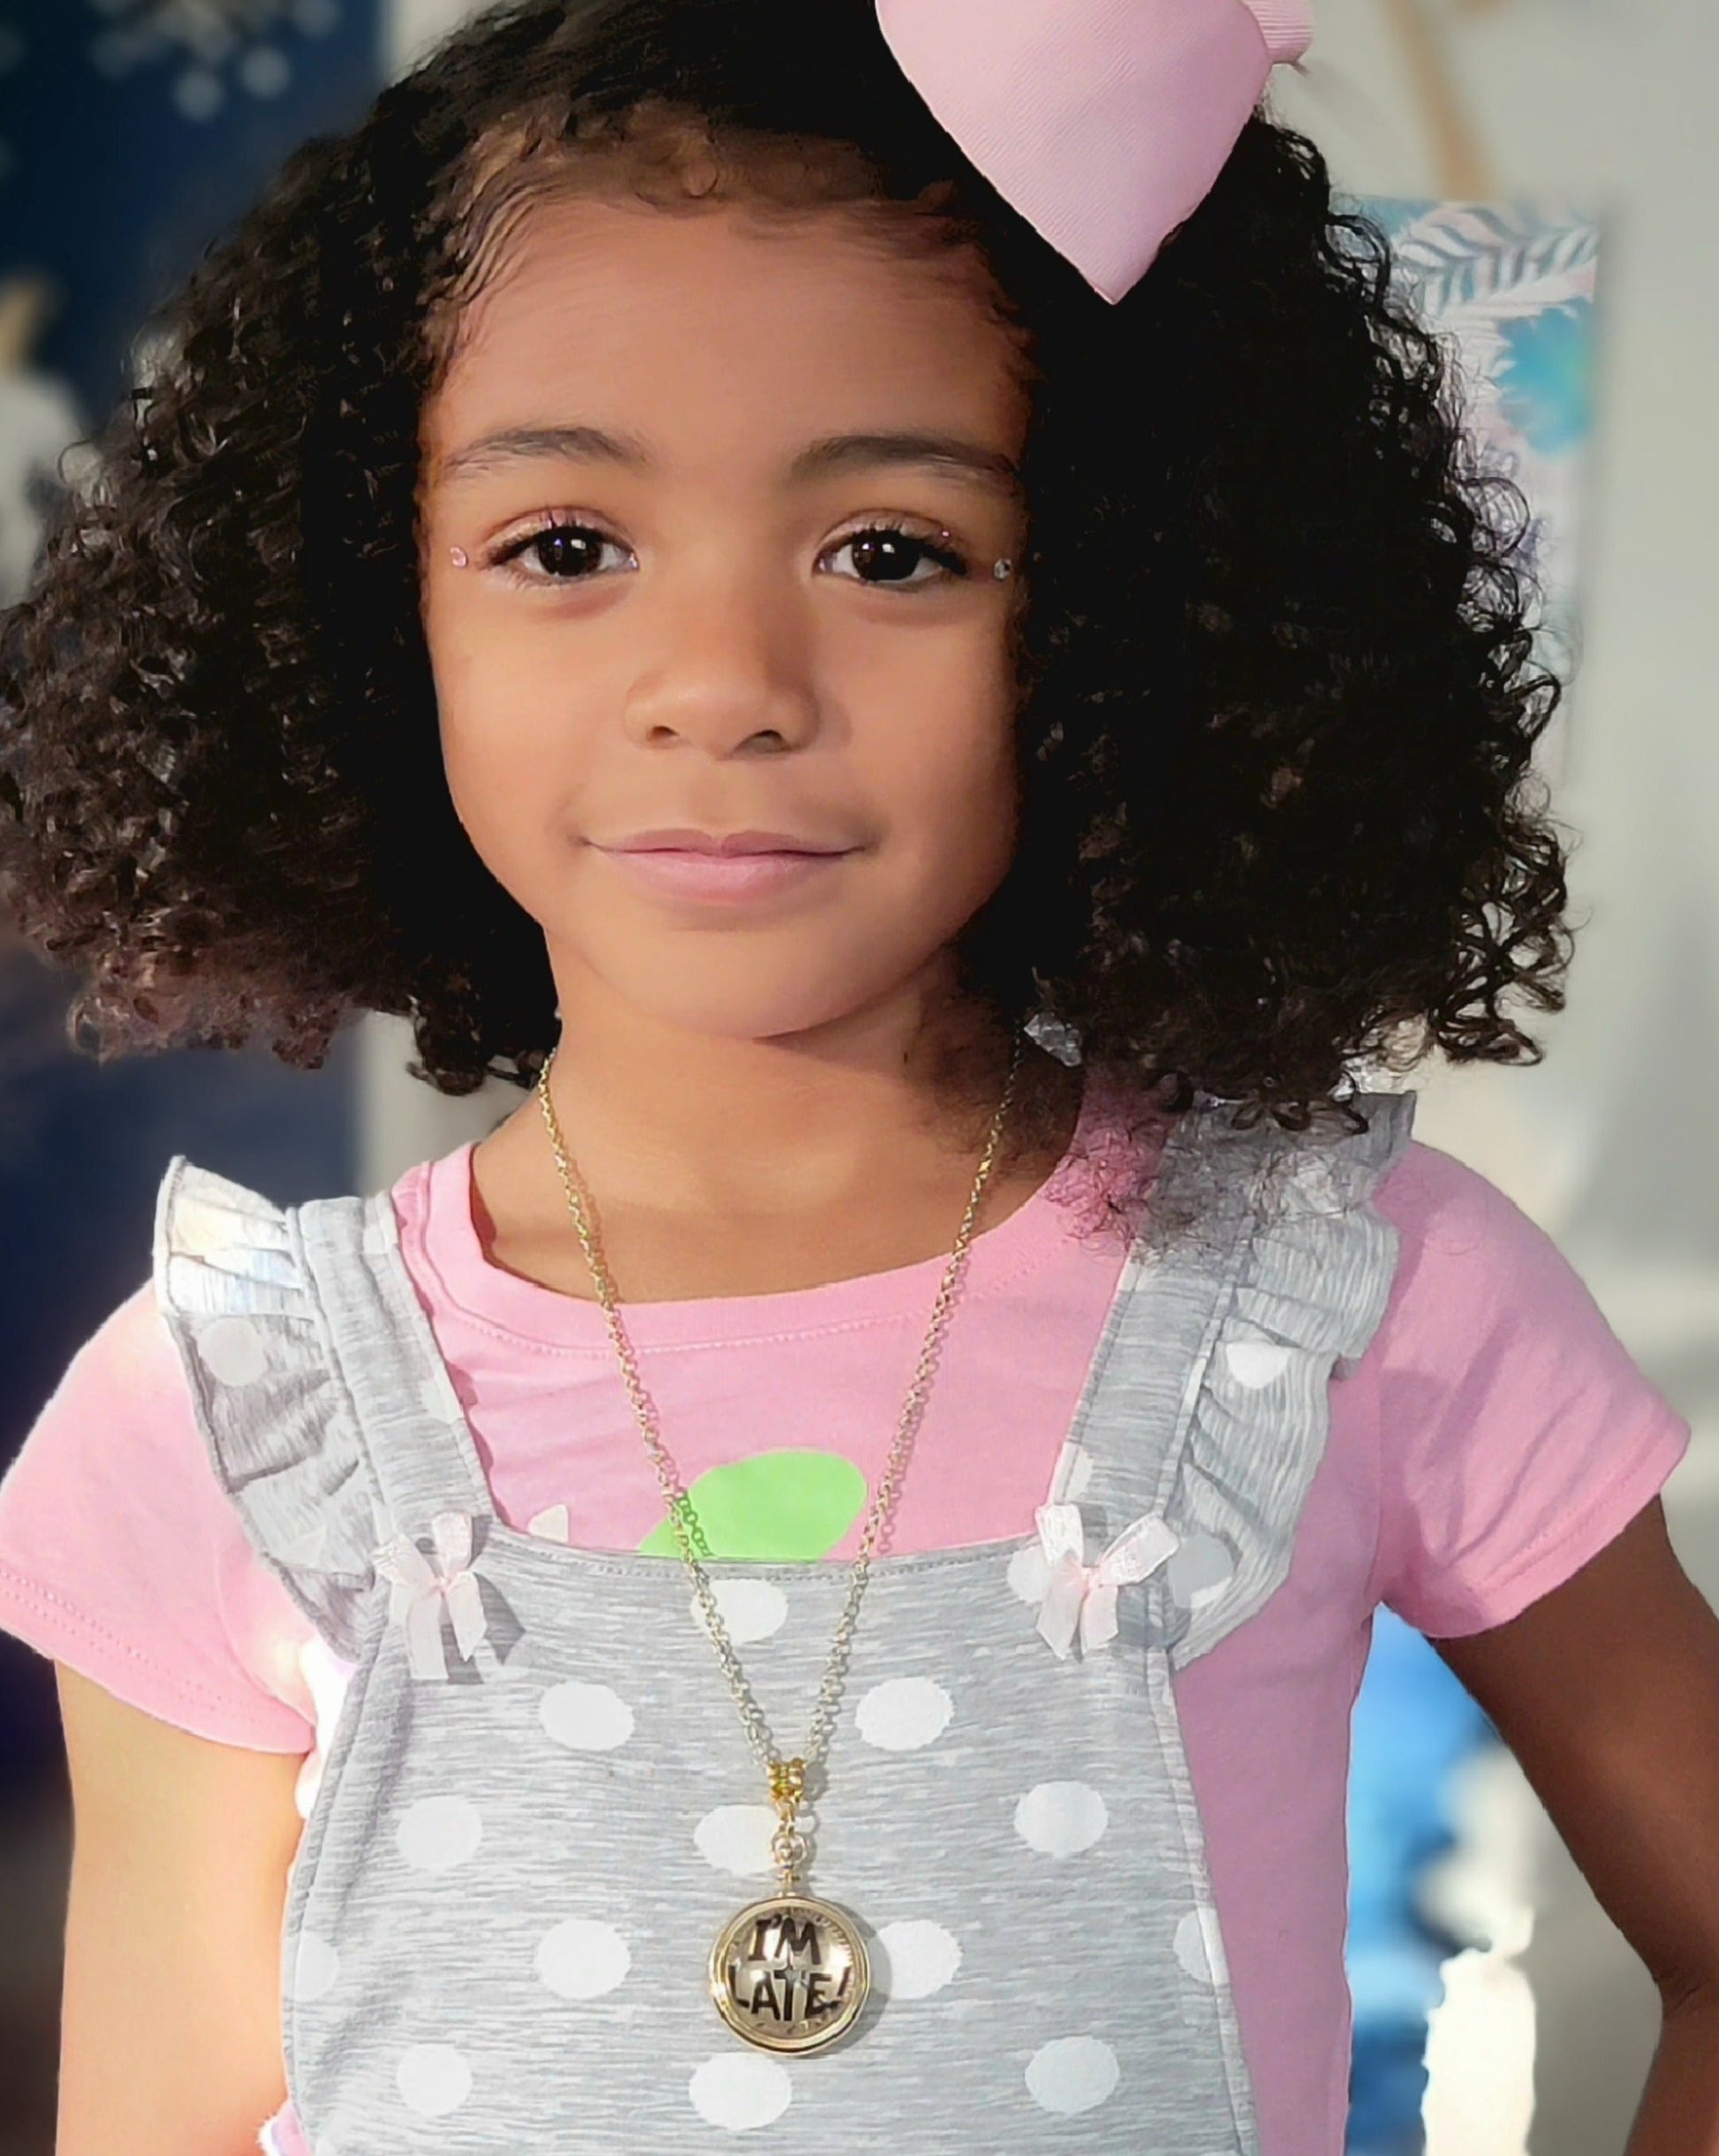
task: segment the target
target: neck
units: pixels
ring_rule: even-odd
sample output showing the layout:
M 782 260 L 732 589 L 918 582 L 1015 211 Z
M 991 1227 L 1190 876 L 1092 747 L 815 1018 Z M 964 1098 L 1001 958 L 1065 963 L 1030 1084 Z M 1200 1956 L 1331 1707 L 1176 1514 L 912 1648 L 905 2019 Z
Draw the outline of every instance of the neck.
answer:
M 1008 1070 L 1011 1040 L 944 1030 L 939 1049 L 910 1049 L 907 1025 L 887 1031 L 878 1012 L 837 1040 L 695 1038 L 630 1018 L 614 1031 L 595 1025 L 587 1005 L 584 1024 L 565 1029 L 549 1077 L 551 1100 L 574 1170 L 590 1199 L 618 1294 L 632 1301 L 769 1293 L 905 1265 L 947 1252 L 968 1199 Z M 489 1261 L 564 1293 L 588 1298 L 595 1290 L 571 1223 L 540 1104 L 534 1095 L 473 1153 L 473 1216 Z M 981 1227 L 999 1225 L 1043 1183 L 1074 1135 L 1082 1082 L 1029 1043 L 1022 1049 L 1066 1082 L 1059 1131 L 1035 1149 L 1011 1154 L 1007 1121 L 981 1202 Z M 939 1052 L 958 1058 L 972 1110 L 956 1117 L 935 1113 L 926 1060 Z
M 589 1185 L 611 1203 L 656 1212 L 803 1215 L 863 1199 L 899 1181 L 913 1186 L 972 1172 L 1006 1079 L 1011 1043 L 993 1021 L 955 1010 L 929 1024 L 923 1017 L 933 984 L 918 983 L 828 1026 L 763 1039 L 698 1033 L 665 1022 L 601 990 L 563 993 L 564 1025 L 549 1080 L 550 1095 L 569 1151 Z M 935 1074 L 952 1060 L 973 1113 L 951 1115 Z M 517 1119 L 541 1123 L 534 1099 Z

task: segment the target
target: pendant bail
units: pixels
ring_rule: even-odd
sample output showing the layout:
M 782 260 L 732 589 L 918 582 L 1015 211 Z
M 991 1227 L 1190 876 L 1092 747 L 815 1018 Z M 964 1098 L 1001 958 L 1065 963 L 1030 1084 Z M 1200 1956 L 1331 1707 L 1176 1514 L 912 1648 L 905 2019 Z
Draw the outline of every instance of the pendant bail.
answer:
M 800 1757 L 787 1760 L 774 1757 L 769 1763 L 771 1797 L 779 1822 L 772 1835 L 770 1847 L 782 1895 L 791 1895 L 795 1891 L 797 1873 L 809 1855 L 809 1842 L 796 1819 L 804 1796 L 806 1763 Z
M 801 1757 L 790 1759 L 772 1758 L 769 1766 L 772 1800 L 779 1812 L 791 1819 L 803 1798 L 805 1786 L 806 1763 Z

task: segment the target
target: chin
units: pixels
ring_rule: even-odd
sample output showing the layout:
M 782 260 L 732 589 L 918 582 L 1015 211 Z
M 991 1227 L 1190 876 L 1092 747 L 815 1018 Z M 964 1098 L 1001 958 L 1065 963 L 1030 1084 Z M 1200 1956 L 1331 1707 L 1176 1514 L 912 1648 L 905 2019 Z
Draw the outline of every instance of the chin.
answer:
M 771 965 L 757 963 L 723 965 L 708 948 L 695 970 L 679 960 L 672 967 L 653 968 L 640 957 L 599 968 L 618 995 L 662 1025 L 687 1033 L 737 1040 L 757 1040 L 800 1034 L 838 1024 L 899 986 L 924 962 L 922 953 L 905 950 L 895 965 L 882 962 L 875 947 L 860 963 L 852 953 L 825 948 L 797 967 L 791 963 Z

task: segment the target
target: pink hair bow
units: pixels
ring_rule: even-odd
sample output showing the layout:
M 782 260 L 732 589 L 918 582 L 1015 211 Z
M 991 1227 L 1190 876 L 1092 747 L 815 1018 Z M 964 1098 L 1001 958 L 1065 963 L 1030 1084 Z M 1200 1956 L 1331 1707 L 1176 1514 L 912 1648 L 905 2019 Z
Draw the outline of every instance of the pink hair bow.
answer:
M 407 1534 L 397 1534 L 374 1554 L 377 1572 L 390 1583 L 390 1622 L 403 1626 L 410 1668 L 413 1677 L 444 1679 L 447 1674 L 442 1630 L 443 1608 L 451 1619 L 460 1659 L 468 1660 L 488 1629 L 478 1578 L 469 1568 L 473 1542 L 471 1517 L 465 1513 L 449 1510 L 435 1515 L 429 1525 L 436 1558 L 434 1568 Z
M 1142 1582 L 1167 1561 L 1180 1546 L 1180 1539 L 1162 1517 L 1153 1513 L 1137 1518 L 1120 1532 L 1093 1566 L 1084 1562 L 1085 1534 L 1079 1508 L 1072 1502 L 1040 1506 L 1035 1517 L 1049 1576 L 1037 1627 L 1060 1660 L 1069 1656 L 1078 1626 L 1083 1654 L 1109 1643 L 1117 1634 L 1117 1594 L 1121 1585 Z
M 1311 0 L 875 0 L 880 26 L 897 64 L 946 132 L 1011 205 L 1109 301 L 1119 301 L 1150 266 L 1164 239 L 1209 193 L 1276 64 L 1296 62 L 1313 40 Z

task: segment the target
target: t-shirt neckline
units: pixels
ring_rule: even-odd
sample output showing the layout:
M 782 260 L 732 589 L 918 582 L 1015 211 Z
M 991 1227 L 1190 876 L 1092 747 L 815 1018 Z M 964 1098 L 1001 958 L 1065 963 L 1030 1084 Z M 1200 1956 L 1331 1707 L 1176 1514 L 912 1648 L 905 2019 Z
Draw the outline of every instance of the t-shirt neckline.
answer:
M 564 1350 L 615 1352 L 601 1304 L 564 1294 L 492 1263 L 484 1252 L 473 1215 L 472 1140 L 408 1172 L 396 1187 L 397 1207 L 415 1223 L 417 1252 L 431 1270 L 439 1293 L 469 1319 L 526 1342 Z M 729 1343 L 895 1320 L 913 1314 L 926 1322 L 948 1261 L 948 1250 L 924 1260 L 805 1288 L 754 1295 L 619 1304 L 627 1338 L 639 1347 Z M 1002 1222 L 975 1232 L 968 1244 L 964 1293 L 992 1290 L 1041 1263 L 1068 1241 L 1088 1201 L 1077 1152 L 1090 1136 L 1100 1108 L 1100 1089 L 1087 1083 L 1072 1142 L 1046 1180 Z

